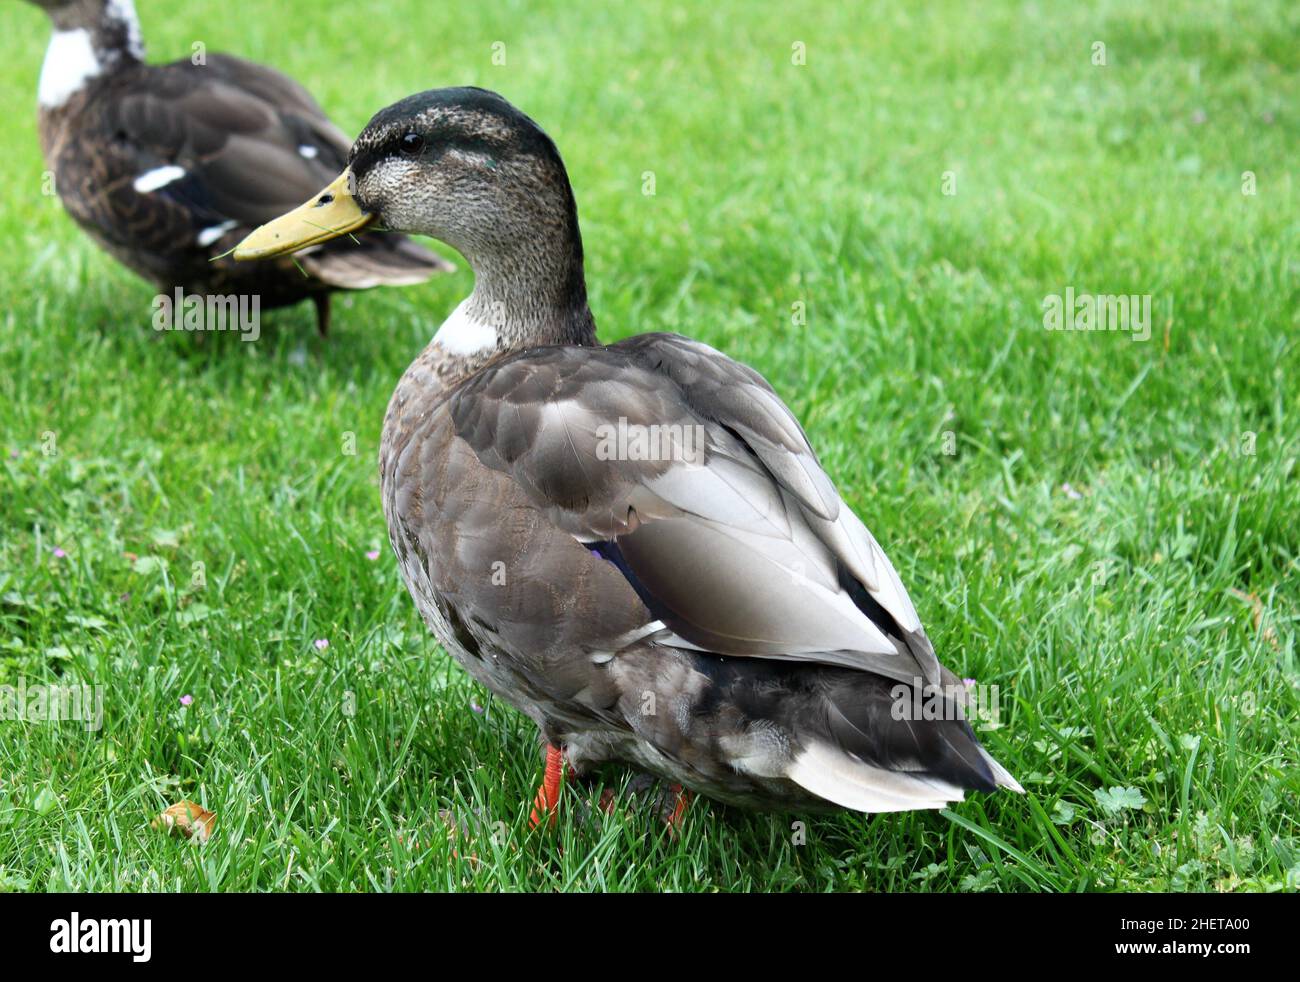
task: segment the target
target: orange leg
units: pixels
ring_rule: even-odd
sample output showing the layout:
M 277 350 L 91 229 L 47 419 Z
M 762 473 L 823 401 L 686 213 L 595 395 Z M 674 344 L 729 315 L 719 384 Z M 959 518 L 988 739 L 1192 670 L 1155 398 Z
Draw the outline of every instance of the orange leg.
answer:
M 560 790 L 564 769 L 563 754 L 560 748 L 548 744 L 547 748 L 544 778 L 535 798 L 533 808 L 530 813 L 530 826 L 536 828 L 543 820 L 543 815 L 547 816 L 547 825 L 554 825 L 556 821 Z
M 666 817 L 665 822 L 668 826 L 671 833 L 675 835 L 682 823 L 687 808 L 692 797 L 691 792 L 683 788 L 681 784 L 675 783 L 669 786 L 674 795 L 674 806 L 672 812 Z
M 615 813 L 617 798 L 616 794 L 613 789 L 606 788 L 602 790 L 598 806 L 603 813 L 611 816 Z

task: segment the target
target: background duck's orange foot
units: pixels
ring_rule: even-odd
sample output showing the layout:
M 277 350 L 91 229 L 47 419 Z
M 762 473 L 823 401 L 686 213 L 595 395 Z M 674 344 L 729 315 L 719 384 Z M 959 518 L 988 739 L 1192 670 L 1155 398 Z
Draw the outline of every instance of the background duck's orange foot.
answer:
M 530 827 L 535 828 L 545 820 L 548 826 L 554 826 L 557 818 L 558 805 L 564 770 L 563 752 L 560 748 L 547 744 L 545 769 L 543 782 L 538 791 L 530 815 Z

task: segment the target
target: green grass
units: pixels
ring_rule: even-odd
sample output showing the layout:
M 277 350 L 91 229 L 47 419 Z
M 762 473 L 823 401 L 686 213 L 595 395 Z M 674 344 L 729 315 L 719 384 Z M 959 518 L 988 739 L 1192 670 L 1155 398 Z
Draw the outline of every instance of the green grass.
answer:
M 697 6 L 389 2 L 372 12 L 357 4 L 194 0 L 140 4 L 153 58 L 183 57 L 195 40 L 287 69 L 352 133 L 379 107 L 427 86 L 477 83 L 500 91 L 546 126 L 566 156 L 583 218 L 593 307 L 606 341 L 653 329 L 686 332 L 760 369 L 798 412 L 836 482 L 891 553 L 946 664 L 1002 690 L 1001 725 L 981 735 L 1030 792 L 973 798 L 943 814 L 820 817 L 749 814 L 697 800 L 676 839 L 643 806 L 584 820 L 573 792 L 554 834 L 528 833 L 525 818 L 541 765 L 530 724 L 469 682 L 426 634 L 387 550 L 375 464 L 382 414 L 396 378 L 472 283 L 467 269 L 420 288 L 371 292 L 337 307 L 333 337 L 319 341 L 308 306 L 264 316 L 261 341 L 154 333 L 148 288 L 99 252 L 42 191 L 33 94 L 49 29 L 33 6 L 0 6 L 0 97 L 7 177 L 0 191 L 0 684 L 84 681 L 104 686 L 104 728 L 0 721 L 0 888 L 44 890 L 1294 890 L 1300 866 L 1296 628 L 1300 607 L 1297 145 L 1300 138 L 1300 9 L 1294 3 L 984 4 L 757 6 L 730 0 Z M 1041 301 L 1066 291 L 1153 295 L 1153 337 L 1045 331 Z M 216 836 L 203 848 L 150 830 L 149 819 L 181 797 L 217 812 Z M 1107 65 L 1091 64 L 1093 41 L 1107 44 Z M 806 43 L 806 65 L 791 64 L 792 42 Z M 1256 174 L 1257 195 L 1242 195 L 1242 172 Z

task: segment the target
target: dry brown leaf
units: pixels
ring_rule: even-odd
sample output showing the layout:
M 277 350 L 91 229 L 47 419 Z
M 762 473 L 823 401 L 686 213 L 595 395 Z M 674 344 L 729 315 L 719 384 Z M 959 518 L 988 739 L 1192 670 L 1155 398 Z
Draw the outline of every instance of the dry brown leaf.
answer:
M 1252 622 L 1256 631 L 1260 631 L 1264 612 L 1263 604 L 1259 597 L 1253 592 L 1248 593 L 1234 588 L 1229 592 L 1252 607 Z M 1263 628 L 1262 635 L 1263 639 L 1276 651 L 1279 647 L 1276 632 L 1272 626 L 1268 625 Z
M 193 838 L 200 842 L 206 842 L 214 830 L 216 814 L 206 810 L 202 806 L 187 800 L 183 800 L 165 809 L 151 824 L 151 828 L 164 829 L 174 834 L 178 832 L 188 838 Z

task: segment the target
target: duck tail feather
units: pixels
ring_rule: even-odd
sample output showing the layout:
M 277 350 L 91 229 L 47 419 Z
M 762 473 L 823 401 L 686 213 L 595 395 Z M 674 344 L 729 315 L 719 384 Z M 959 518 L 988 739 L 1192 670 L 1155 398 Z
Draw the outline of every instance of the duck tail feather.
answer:
M 1013 776 L 981 746 L 979 752 L 993 774 L 996 784 L 1017 793 L 1024 794 L 1025 790 Z
M 786 771 L 786 776 L 809 792 L 840 806 L 868 813 L 895 812 L 925 809 L 938 809 L 965 798 L 962 789 L 941 779 L 873 767 L 826 743 L 810 742 L 796 755 Z
M 832 690 L 822 704 L 822 712 L 807 723 L 804 729 L 813 740 L 820 738 L 859 761 L 882 770 L 924 776 L 964 790 L 995 791 L 996 777 L 981 755 L 977 737 L 964 718 L 912 719 L 913 713 L 897 713 L 896 699 L 905 698 L 906 688 L 869 677 Z M 945 705 L 945 714 L 956 709 Z

